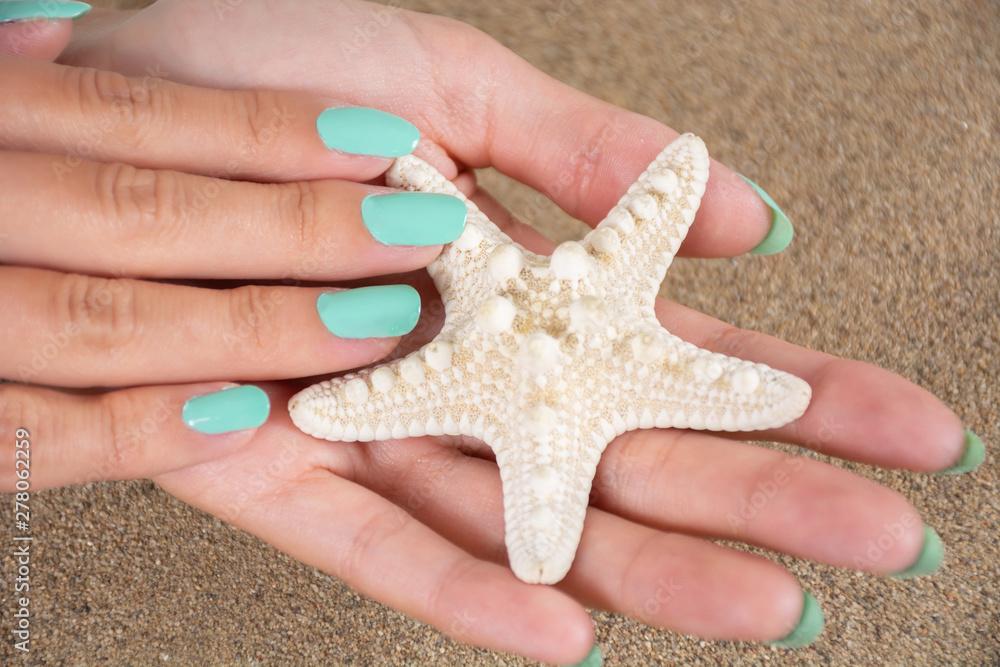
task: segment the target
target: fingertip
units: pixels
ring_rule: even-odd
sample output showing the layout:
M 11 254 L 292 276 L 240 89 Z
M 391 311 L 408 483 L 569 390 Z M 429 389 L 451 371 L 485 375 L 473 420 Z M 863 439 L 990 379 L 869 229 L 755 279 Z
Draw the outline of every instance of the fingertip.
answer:
M 680 250 L 681 255 L 699 257 L 737 257 L 756 250 L 771 232 L 773 213 L 764 201 L 747 182 L 738 174 L 719 162 L 711 160 L 709 181 L 694 223 Z
M 755 581 L 749 583 L 750 591 L 742 596 L 745 601 L 742 618 L 747 625 L 747 632 L 736 635 L 763 641 L 773 641 L 775 637 L 786 637 L 801 619 L 803 614 L 803 591 L 797 579 L 785 568 L 761 557 L 754 557 L 759 558 L 760 566 L 756 568 Z
M 352 289 L 322 291 L 317 296 L 315 303 L 316 312 L 322 324 L 330 334 L 343 341 L 358 341 L 362 344 L 382 342 L 378 347 L 395 344 L 399 337 L 412 332 L 419 321 L 422 305 L 420 294 L 412 286 L 404 284 L 366 286 Z
M 798 610 L 797 621 L 791 631 L 780 639 L 767 642 L 772 646 L 780 648 L 801 648 L 812 644 L 824 630 L 825 620 L 822 608 L 816 598 L 806 591 L 802 591 L 799 602 L 795 605 Z
M 764 189 L 746 176 L 738 175 L 749 186 L 768 210 L 767 216 L 769 221 L 766 234 L 755 247 L 751 249 L 751 253 L 759 255 L 772 255 L 784 251 L 791 243 L 794 236 L 794 229 L 788 217 L 782 209 Z
M 928 391 L 891 372 L 869 363 L 850 360 L 839 360 L 827 367 L 821 383 L 814 386 L 813 405 L 838 405 L 837 413 L 826 417 L 831 426 L 824 429 L 829 434 L 830 442 L 816 442 L 813 446 L 827 452 L 880 466 L 924 472 L 941 471 L 955 464 L 961 456 L 966 440 L 962 422 L 954 412 Z
M 955 475 L 967 473 L 975 471 L 984 462 L 986 457 L 985 446 L 979 436 L 970 429 L 965 429 L 963 443 L 960 456 L 954 464 L 947 468 L 939 471 L 939 474 L 946 475 Z
M 535 609 L 537 618 L 526 618 L 528 626 L 534 631 L 525 635 L 532 638 L 530 650 L 531 657 L 543 662 L 566 665 L 591 664 L 586 662 L 595 646 L 595 630 L 593 621 L 588 612 L 577 602 L 563 593 L 554 589 L 542 589 L 547 591 L 546 600 Z M 539 628 L 544 628 L 544 633 L 537 632 Z
M 919 534 L 921 538 L 919 549 L 909 563 L 904 569 L 895 572 L 892 576 L 897 579 L 906 579 L 933 574 L 939 569 L 944 559 L 945 550 L 942 540 L 936 531 L 931 526 L 923 525 Z
M 374 108 L 355 106 L 336 106 L 327 108 L 320 112 L 316 120 L 317 133 L 327 148 L 344 154 L 394 159 L 412 153 L 420 140 L 420 132 L 414 125 L 402 117 Z
M 218 435 L 236 432 L 252 431 L 263 425 L 269 417 L 271 408 L 269 395 L 258 386 L 250 384 L 243 385 L 229 384 L 207 392 L 196 392 L 185 401 L 181 409 L 181 419 L 189 429 L 207 435 Z
M 12 22 L 0 23 L 0 54 L 46 61 L 54 61 L 66 47 L 71 39 L 73 28 L 71 20 L 27 20 Z
M 574 663 L 573 667 L 602 667 L 603 663 L 603 653 L 601 648 L 598 644 L 594 644 L 590 650 L 584 658 L 578 662 Z

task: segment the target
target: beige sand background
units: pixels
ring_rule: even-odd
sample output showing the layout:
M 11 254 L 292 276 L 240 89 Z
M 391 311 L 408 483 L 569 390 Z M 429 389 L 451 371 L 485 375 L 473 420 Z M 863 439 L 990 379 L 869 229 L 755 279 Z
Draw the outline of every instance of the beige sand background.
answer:
M 451 15 L 479 26 L 547 72 L 596 95 L 703 136 L 716 157 L 757 179 L 783 204 L 796 226 L 796 243 L 780 257 L 678 262 L 666 287 L 671 297 L 743 326 L 771 332 L 802 344 L 879 363 L 925 386 L 951 404 L 988 444 L 1000 442 L 1000 229 L 1000 147 L 1000 4 L 987 0 L 956 2 L 804 2 L 780 0 L 682 2 L 562 0 L 544 2 L 427 0 L 403 2 L 404 6 Z M 31 664 L 210 664 L 515 665 L 518 659 L 460 646 L 211 518 L 182 505 L 148 483 L 94 485 L 40 494 L 35 498 L 35 644 Z M 1000 546 L 996 453 L 976 475 L 942 478 L 848 466 L 905 493 L 939 531 L 948 549 L 946 566 L 936 577 L 902 583 L 783 558 L 827 611 L 828 631 L 813 647 L 792 654 L 750 644 L 701 642 L 602 613 L 595 614 L 608 665 L 669 664 L 998 665 Z M 537 209 L 534 197 L 493 174 L 482 179 L 518 212 Z M 564 238 L 578 229 L 547 207 L 548 233 Z M 0 662 L 11 658 L 5 625 Z M 2 608 L 11 608 L 6 583 Z

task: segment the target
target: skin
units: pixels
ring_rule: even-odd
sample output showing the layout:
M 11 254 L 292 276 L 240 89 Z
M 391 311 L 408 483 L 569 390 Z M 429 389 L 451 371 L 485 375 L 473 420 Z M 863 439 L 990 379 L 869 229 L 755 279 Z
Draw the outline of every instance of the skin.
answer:
M 367 3 L 245 1 L 221 18 L 208 2 L 165 0 L 135 16 L 93 12 L 63 60 L 138 74 L 136 79 L 46 63 L 69 38 L 65 24 L 14 58 L 0 58 L 0 172 L 6 195 L 0 202 L 0 311 L 15 317 L 0 333 L 0 375 L 43 386 L 0 385 L 1 428 L 33 425 L 33 489 L 104 479 L 152 478 L 167 491 L 461 641 L 559 664 L 581 660 L 595 640 L 586 605 L 627 614 L 655 626 L 715 639 L 773 640 L 788 634 L 800 616 L 803 595 L 795 578 L 777 563 L 706 540 L 731 538 L 819 562 L 885 575 L 908 567 L 920 551 L 922 524 L 916 509 L 897 493 L 840 468 L 708 433 L 653 429 L 626 434 L 611 444 L 601 460 L 577 560 L 559 587 L 531 586 L 516 580 L 505 565 L 499 476 L 481 444 L 443 437 L 330 445 L 293 428 L 283 407 L 300 380 L 367 364 L 393 351 L 397 339 L 339 340 L 322 328 L 313 305 L 322 283 L 404 272 L 425 296 L 425 319 L 402 345 L 417 345 L 434 331 L 440 312 L 423 268 L 441 248 L 386 248 L 367 237 L 358 214 L 359 198 L 373 189 L 389 161 L 327 152 L 315 135 L 314 116 L 330 104 L 364 104 L 404 115 L 425 132 L 418 152 L 472 194 L 476 187 L 468 168 L 492 165 L 549 195 L 569 213 L 594 224 L 676 131 L 657 122 L 599 102 L 550 79 L 471 27 L 438 17 L 398 12 L 358 54 L 331 48 L 381 16 Z M 814 399 L 802 419 L 759 438 L 792 443 L 846 459 L 922 472 L 947 468 L 961 455 L 963 428 L 954 413 L 924 390 L 877 366 L 840 359 L 731 326 L 662 299 L 657 312 L 667 329 L 703 347 L 769 364 L 810 381 Z M 708 191 L 682 252 L 693 257 L 734 256 L 752 249 L 768 231 L 769 211 L 737 175 L 714 161 Z M 178 416 L 186 398 L 222 387 L 218 379 L 258 382 L 271 396 L 272 417 L 259 429 L 209 436 L 188 430 Z M 516 240 L 539 253 L 551 250 L 551 243 L 507 214 L 482 191 L 475 199 Z M 23 360 L 69 329 L 55 362 L 24 371 Z M 864 554 L 890 523 L 905 527 L 874 562 Z M 751 516 L 743 512 L 755 494 L 778 479 L 782 490 Z M 65 158 L 94 127 L 102 129 L 82 160 Z M 148 78 L 158 65 L 173 80 L 240 91 L 188 87 Z M 12 54 L 11 26 L 0 26 L 0 49 Z M 83 394 L 57 388 L 130 387 Z M 13 488 L 13 473 L 4 470 L 2 489 Z M 299 286 L 273 285 L 280 278 L 294 278 Z

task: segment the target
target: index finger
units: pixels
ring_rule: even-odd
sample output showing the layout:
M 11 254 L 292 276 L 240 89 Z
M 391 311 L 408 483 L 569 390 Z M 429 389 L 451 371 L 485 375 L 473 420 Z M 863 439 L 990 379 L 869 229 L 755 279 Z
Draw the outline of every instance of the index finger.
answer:
M 0 86 L 5 94 L 0 110 L 0 148 L 61 154 L 102 162 L 124 162 L 136 167 L 168 169 L 236 179 L 278 181 L 336 178 L 364 181 L 380 176 L 395 157 L 412 152 L 419 140 L 419 131 L 404 119 L 378 110 L 344 106 L 335 100 L 294 92 L 262 90 L 221 90 L 183 85 L 160 78 L 164 73 L 156 71 L 145 77 L 128 77 L 113 72 L 0 56 Z M 62 167 L 71 170 L 75 164 L 69 159 Z

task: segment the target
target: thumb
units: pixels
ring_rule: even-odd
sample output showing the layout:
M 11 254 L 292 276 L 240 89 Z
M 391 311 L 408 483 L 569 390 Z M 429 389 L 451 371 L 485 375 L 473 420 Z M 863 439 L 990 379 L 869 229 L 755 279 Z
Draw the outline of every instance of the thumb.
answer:
M 464 99 L 472 121 L 453 130 L 446 146 L 463 165 L 476 168 L 489 165 L 544 194 L 572 216 L 592 224 L 598 223 L 655 156 L 680 133 L 653 119 L 623 109 L 590 96 L 550 77 L 500 44 L 476 31 L 463 40 L 439 40 L 452 46 L 448 58 L 442 58 L 441 79 L 450 82 L 456 99 Z M 715 257 L 739 255 L 757 246 L 768 234 L 776 213 L 738 173 L 712 160 L 710 178 L 695 221 L 680 251 L 684 255 Z
M 72 20 L 90 11 L 90 5 L 82 2 L 60 2 L 53 0 L 0 0 L 0 55 L 10 55 L 42 60 L 53 61 L 59 56 L 69 43 L 72 33 Z

